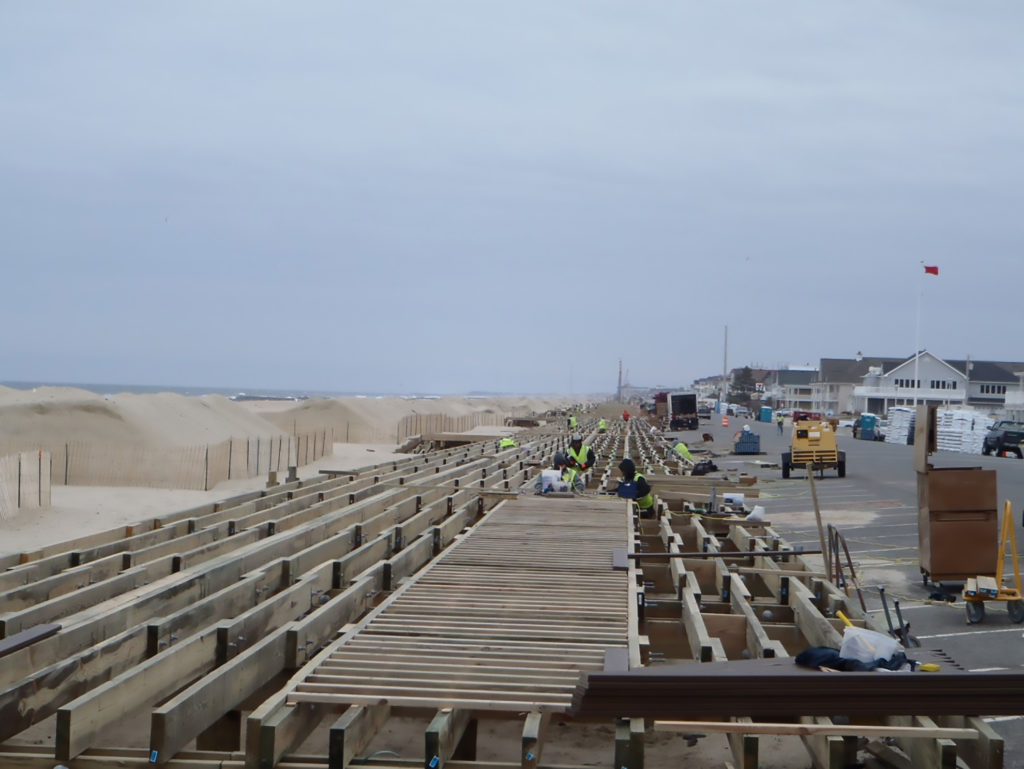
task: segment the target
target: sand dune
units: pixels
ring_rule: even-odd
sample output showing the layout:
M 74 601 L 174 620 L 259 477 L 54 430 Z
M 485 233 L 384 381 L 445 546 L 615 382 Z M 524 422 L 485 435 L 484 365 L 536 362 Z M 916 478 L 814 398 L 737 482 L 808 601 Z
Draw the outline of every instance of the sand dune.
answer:
M 421 398 L 382 397 L 378 398 L 343 397 L 339 398 L 317 398 L 290 404 L 278 401 L 253 401 L 242 404 L 286 432 L 299 433 L 333 427 L 337 440 L 343 440 L 347 431 L 354 438 L 370 433 L 379 440 L 394 435 L 396 426 L 403 417 L 419 414 L 442 414 L 455 417 L 486 413 L 498 416 L 542 413 L 550 409 L 560 409 L 573 402 L 572 398 L 534 397 L 463 398 L 457 397 Z
M 445 414 L 455 417 L 485 412 L 497 416 L 543 412 L 573 403 L 573 398 L 539 397 L 467 398 L 454 397 L 409 399 L 397 397 L 367 398 L 356 397 L 316 398 L 300 401 L 233 401 L 221 395 L 186 396 L 173 393 L 100 395 L 76 388 L 44 387 L 26 391 L 0 387 L 0 453 L 51 447 L 74 441 L 125 443 L 152 446 L 184 446 L 214 443 L 228 439 L 333 430 L 335 442 L 365 442 L 382 443 L 395 439 L 395 428 L 403 417 L 415 414 Z
M 259 415 L 222 396 L 212 395 L 192 397 L 171 393 L 146 395 L 124 394 L 106 396 L 75 388 L 43 387 L 28 391 L 0 388 L 0 450 L 6 452 L 51 447 L 73 441 L 133 444 L 149 446 L 183 446 L 217 442 L 233 437 L 278 435 L 282 430 Z
M 233 401 L 220 395 L 186 396 L 172 393 L 100 395 L 72 387 L 43 387 L 28 391 L 0 387 L 0 456 L 42 448 L 52 450 L 71 442 L 162 447 L 198 446 L 235 438 L 276 436 L 326 430 L 334 435 L 333 454 L 297 470 L 301 478 L 315 477 L 321 468 L 371 466 L 396 455 L 396 428 L 401 418 L 414 414 L 445 414 L 455 417 L 487 412 L 497 417 L 541 413 L 573 404 L 577 399 L 552 397 L 464 398 L 318 398 L 301 401 Z M 209 492 L 160 488 L 53 485 L 50 506 L 18 511 L 5 520 L 0 515 L 0 554 L 26 551 L 132 523 L 265 486 L 265 476 L 224 482 Z

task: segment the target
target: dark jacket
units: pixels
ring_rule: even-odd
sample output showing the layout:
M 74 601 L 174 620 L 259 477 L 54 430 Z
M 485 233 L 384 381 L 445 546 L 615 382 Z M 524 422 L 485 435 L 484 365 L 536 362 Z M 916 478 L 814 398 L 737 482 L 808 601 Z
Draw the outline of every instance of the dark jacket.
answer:
M 623 472 L 623 479 L 615 490 L 618 496 L 633 499 L 640 499 L 651 493 L 651 488 L 643 475 L 638 475 L 636 472 L 635 464 L 630 458 L 624 458 L 617 467 Z

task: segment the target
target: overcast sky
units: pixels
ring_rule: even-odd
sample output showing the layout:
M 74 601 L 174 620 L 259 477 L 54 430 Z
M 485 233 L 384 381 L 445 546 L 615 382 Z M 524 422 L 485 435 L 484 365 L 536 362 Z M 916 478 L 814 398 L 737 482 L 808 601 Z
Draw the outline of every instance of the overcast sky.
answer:
M 945 358 L 1022 360 L 1024 212 L 1024 5 L 1017 1 L 729 2 L 559 0 L 360 2 L 61 2 L 0 0 L 0 230 L 3 271 L 0 379 L 352 391 L 577 393 L 614 391 L 620 358 L 632 385 L 675 385 L 722 372 L 725 326 L 729 326 L 728 366 L 814 364 L 821 357 L 913 354 L 920 296 L 920 345 Z M 940 267 L 939 277 L 924 274 L 921 262 Z

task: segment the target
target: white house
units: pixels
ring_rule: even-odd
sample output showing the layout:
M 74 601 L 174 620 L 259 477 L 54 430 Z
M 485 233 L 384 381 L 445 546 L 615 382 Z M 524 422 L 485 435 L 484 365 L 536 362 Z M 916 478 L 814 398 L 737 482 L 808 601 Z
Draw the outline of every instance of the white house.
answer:
M 854 409 L 884 414 L 892 406 L 911 406 L 917 403 L 926 403 L 948 407 L 970 406 L 995 412 L 1003 410 L 1007 405 L 1007 394 L 1017 389 L 1018 379 L 1012 372 L 1016 369 L 1024 370 L 1023 364 L 986 361 L 946 361 L 926 351 L 922 351 L 917 355 L 895 363 L 889 361 L 870 367 L 861 384 L 853 388 Z

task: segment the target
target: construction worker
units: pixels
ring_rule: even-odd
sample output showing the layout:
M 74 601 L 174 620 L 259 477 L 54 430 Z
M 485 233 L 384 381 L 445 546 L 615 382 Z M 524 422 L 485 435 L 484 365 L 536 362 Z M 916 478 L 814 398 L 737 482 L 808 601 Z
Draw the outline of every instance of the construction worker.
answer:
M 694 461 L 690 451 L 684 442 L 680 441 L 673 447 L 673 451 L 686 460 L 692 462 Z
M 510 437 L 506 436 L 501 439 L 499 443 L 499 450 L 503 450 L 509 448 L 514 448 L 519 445 Z
M 575 494 L 583 494 L 585 487 L 583 480 L 575 470 L 568 466 L 568 462 L 566 456 L 560 452 L 556 452 L 553 457 L 552 468 L 558 472 L 561 478 Z M 535 493 L 540 494 L 545 493 L 543 486 L 543 475 L 540 475 L 535 484 Z
M 569 467 L 574 469 L 578 473 L 582 474 L 592 468 L 596 461 L 595 454 L 591 446 L 583 446 L 583 440 L 581 435 L 577 433 L 573 435 L 571 439 L 567 458 Z
M 603 418 L 598 421 L 598 433 L 605 433 L 607 429 L 607 421 Z
M 622 479 L 614 492 L 620 497 L 632 499 L 636 502 L 641 518 L 652 518 L 654 514 L 654 501 L 651 488 L 643 475 L 637 472 L 634 462 L 628 458 L 624 458 L 617 467 L 622 474 Z
M 574 431 L 578 426 L 578 421 L 576 415 L 570 415 L 568 419 L 568 427 L 570 431 Z
M 784 416 L 780 411 L 777 415 L 776 420 L 778 427 L 778 432 L 780 435 L 783 433 L 784 423 Z M 853 436 L 856 437 L 856 434 Z

